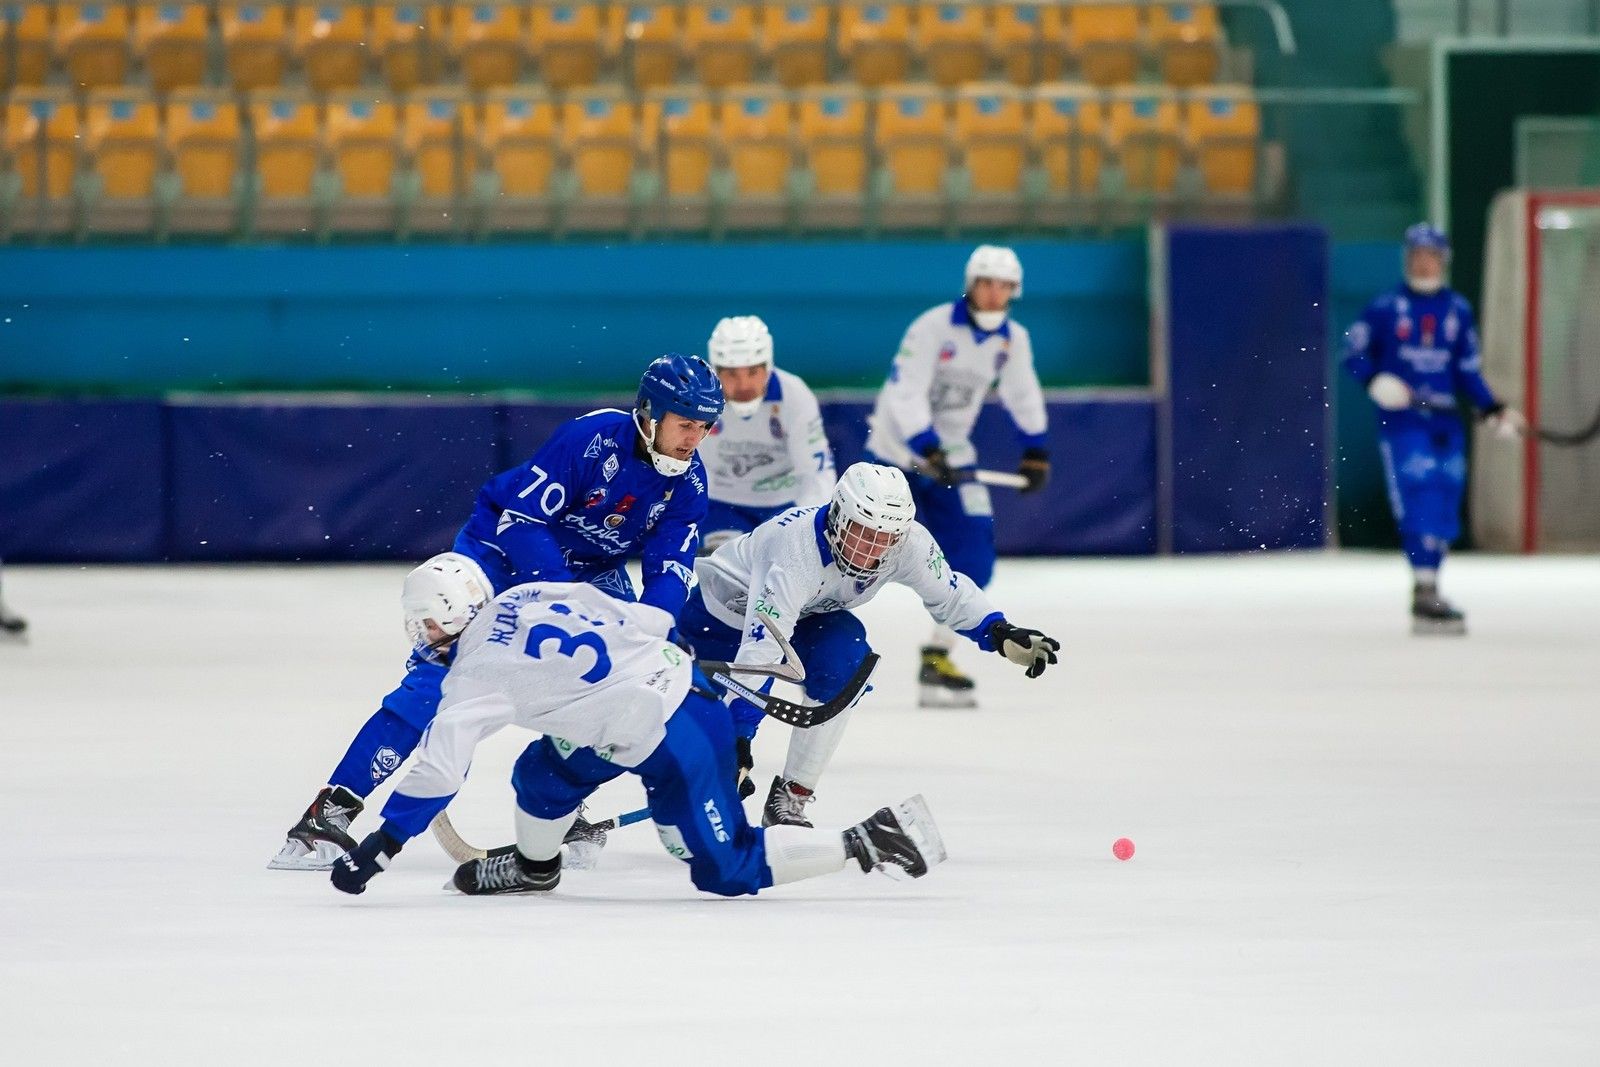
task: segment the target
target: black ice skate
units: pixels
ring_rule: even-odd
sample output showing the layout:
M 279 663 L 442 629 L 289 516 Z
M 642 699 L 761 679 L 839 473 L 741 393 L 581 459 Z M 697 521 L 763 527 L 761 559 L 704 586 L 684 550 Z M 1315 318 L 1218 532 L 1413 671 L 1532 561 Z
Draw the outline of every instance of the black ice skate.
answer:
M 590 822 L 584 818 L 584 809 L 581 805 L 577 818 L 564 836 L 565 855 L 564 866 L 574 870 L 593 870 L 598 864 L 599 858 L 607 840 L 608 830 L 600 825 Z
M 872 816 L 843 832 L 847 853 L 857 860 L 863 871 L 881 870 L 888 874 L 919 878 L 948 857 L 942 838 L 922 795 L 917 795 L 895 806 L 882 808 Z
M 947 650 L 934 646 L 924 646 L 921 650 L 921 665 L 919 674 L 920 696 L 918 705 L 922 707 L 967 708 L 976 707 L 975 683 L 957 669 L 951 661 Z
M 1439 594 L 1436 584 L 1420 582 L 1414 585 L 1412 606 L 1413 634 L 1465 635 L 1466 631 L 1465 616 Z
M 779 776 L 774 779 L 763 809 L 762 826 L 767 827 L 779 825 L 812 828 L 812 823 L 804 816 L 804 807 L 814 799 L 813 791 Z
M 484 859 L 471 861 L 458 867 L 452 879 L 451 886 L 465 895 L 494 895 L 549 892 L 559 884 L 562 863 L 559 854 L 547 861 L 530 860 L 514 849 L 495 849 Z
M 362 800 L 349 790 L 341 786 L 324 788 L 289 833 L 281 851 L 269 864 L 269 869 L 292 870 L 327 870 L 340 855 L 355 848 L 356 842 L 348 832 L 350 825 L 365 807 Z

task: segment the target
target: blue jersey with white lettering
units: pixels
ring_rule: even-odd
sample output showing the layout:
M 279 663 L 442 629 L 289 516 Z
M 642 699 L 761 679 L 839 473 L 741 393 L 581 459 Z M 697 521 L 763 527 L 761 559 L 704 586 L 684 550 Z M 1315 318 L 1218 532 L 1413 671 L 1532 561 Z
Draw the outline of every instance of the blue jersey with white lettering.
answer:
M 642 557 L 644 586 L 640 601 L 677 616 L 693 583 L 693 565 L 707 504 L 706 471 L 697 455 L 682 476 L 660 475 L 645 456 L 630 412 L 606 409 L 584 415 L 560 427 L 530 461 L 496 476 L 481 488 L 473 513 L 456 538 L 455 549 L 481 561 L 497 591 L 531 581 L 581 581 L 632 556 Z
M 1434 294 L 1418 294 L 1403 284 L 1377 297 L 1346 333 L 1345 369 L 1365 386 L 1378 373 L 1387 372 L 1402 378 L 1413 391 L 1413 407 L 1397 411 L 1379 410 L 1380 424 L 1386 428 L 1422 427 L 1437 416 L 1456 418 L 1457 395 L 1464 393 L 1480 411 L 1497 406 L 1496 399 L 1482 377 L 1478 339 L 1472 310 L 1466 299 L 1447 287 Z

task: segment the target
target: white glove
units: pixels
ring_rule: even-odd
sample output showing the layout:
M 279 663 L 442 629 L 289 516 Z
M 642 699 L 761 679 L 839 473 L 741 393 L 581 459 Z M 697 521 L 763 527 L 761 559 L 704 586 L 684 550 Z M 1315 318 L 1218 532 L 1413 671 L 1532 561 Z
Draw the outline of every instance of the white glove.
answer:
M 1519 410 L 1505 405 L 1499 411 L 1487 417 L 1486 421 L 1499 440 L 1514 440 L 1525 435 L 1527 428 L 1527 420 Z
M 1371 379 L 1367 388 L 1369 396 L 1378 407 L 1387 411 L 1397 411 L 1409 408 L 1412 403 L 1412 392 L 1408 384 L 1397 375 L 1387 372 L 1380 372 Z

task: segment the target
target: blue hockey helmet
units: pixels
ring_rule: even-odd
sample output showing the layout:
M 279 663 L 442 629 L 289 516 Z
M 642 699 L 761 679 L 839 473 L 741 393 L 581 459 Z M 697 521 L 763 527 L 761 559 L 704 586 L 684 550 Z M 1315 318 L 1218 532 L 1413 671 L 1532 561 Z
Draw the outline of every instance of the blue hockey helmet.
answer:
M 639 414 L 651 420 L 658 420 L 669 411 L 698 422 L 715 423 L 722 413 L 725 400 L 719 377 L 701 357 L 669 353 L 654 360 L 647 368 L 641 379 L 636 408 Z
M 1444 231 L 1426 222 L 1421 222 L 1409 226 L 1404 233 L 1404 246 L 1407 253 L 1417 249 L 1430 249 L 1448 258 L 1451 251 L 1450 240 Z

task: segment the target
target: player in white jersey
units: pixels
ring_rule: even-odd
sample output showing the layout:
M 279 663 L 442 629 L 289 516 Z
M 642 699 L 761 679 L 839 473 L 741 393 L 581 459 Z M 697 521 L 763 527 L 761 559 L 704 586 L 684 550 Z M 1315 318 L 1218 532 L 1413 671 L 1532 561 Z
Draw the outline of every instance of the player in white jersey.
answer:
M 834 462 L 815 395 L 800 377 L 774 366 L 772 337 L 765 323 L 756 315 L 720 319 L 708 341 L 707 356 L 723 387 L 726 403 L 723 415 L 698 450 L 709 477 L 709 504 L 703 527 L 702 550 L 708 552 L 790 507 L 820 505 L 828 501 L 836 480 Z
M 952 567 L 932 534 L 914 519 L 916 508 L 904 473 L 893 467 L 856 463 L 845 471 L 827 507 L 797 508 L 767 522 L 695 563 L 699 582 L 680 616 L 679 628 L 700 656 L 751 665 L 770 664 L 782 657 L 774 632 L 791 642 L 806 667 L 806 698 L 821 704 L 836 696 L 870 650 L 863 625 L 851 612 L 893 582 L 913 588 L 935 620 L 990 651 L 1000 652 L 1036 678 L 1056 658 L 1059 643 L 1037 631 L 1012 626 L 975 583 Z M 774 779 L 766 802 L 763 824 L 810 826 L 803 812 L 842 736 L 849 715 L 847 711 L 830 722 L 793 734 L 783 774 Z M 733 703 L 742 774 L 752 769 L 748 746 L 761 717 L 754 707 L 737 698 Z
M 1029 481 L 1023 492 L 1039 491 L 1048 480 L 1047 418 L 1028 331 L 1008 315 L 1009 302 L 1022 296 L 1022 266 L 1010 248 L 986 245 L 976 248 L 966 264 L 963 298 L 928 310 L 909 326 L 873 411 L 866 449 L 869 458 L 907 471 L 920 519 L 948 550 L 951 564 L 981 587 L 989 585 L 996 557 L 992 507 L 987 488 L 970 479 L 979 459 L 969 437 L 985 398 L 993 388 L 1016 425 L 1023 451 L 1019 471 Z M 956 634 L 941 624 L 923 650 L 919 681 L 924 706 L 974 706 L 973 683 L 949 660 Z
M 560 880 L 562 844 L 583 800 L 602 784 L 627 771 L 642 779 L 664 848 L 689 864 L 695 886 L 720 895 L 740 895 L 843 869 L 852 858 L 865 870 L 894 868 L 918 878 L 945 855 L 927 807 L 918 796 L 842 831 L 751 828 L 735 794 L 730 714 L 684 652 L 665 638 L 673 617 L 652 605 L 617 600 L 588 583 L 533 583 L 516 586 L 485 603 L 477 588 L 455 582 L 452 570 L 425 564 L 407 578 L 408 627 L 437 655 L 454 656 L 438 713 L 417 751 L 417 762 L 384 806 L 382 826 L 335 862 L 330 879 L 341 892 L 359 893 L 446 805 L 463 784 L 476 744 L 509 724 L 544 734 L 526 748 L 514 767 L 516 845 L 458 867 L 452 884 L 472 895 L 550 891 Z

